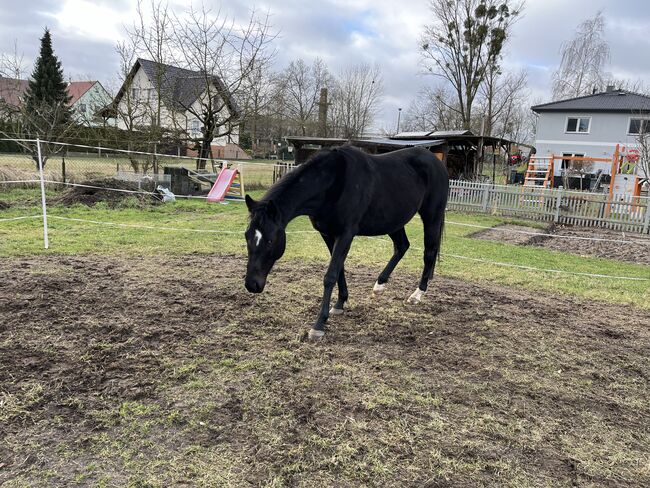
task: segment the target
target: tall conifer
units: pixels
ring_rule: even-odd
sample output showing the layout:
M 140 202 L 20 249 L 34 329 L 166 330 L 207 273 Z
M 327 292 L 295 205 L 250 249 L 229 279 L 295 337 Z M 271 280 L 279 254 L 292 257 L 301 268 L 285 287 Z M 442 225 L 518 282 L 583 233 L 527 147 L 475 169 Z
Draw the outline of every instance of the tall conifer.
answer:
M 71 117 L 71 112 L 68 106 L 69 98 L 60 62 L 53 51 L 50 32 L 46 29 L 41 41 L 40 53 L 35 65 L 25 96 L 25 106 L 31 128 L 39 135 L 56 133 L 55 127 L 69 124 Z

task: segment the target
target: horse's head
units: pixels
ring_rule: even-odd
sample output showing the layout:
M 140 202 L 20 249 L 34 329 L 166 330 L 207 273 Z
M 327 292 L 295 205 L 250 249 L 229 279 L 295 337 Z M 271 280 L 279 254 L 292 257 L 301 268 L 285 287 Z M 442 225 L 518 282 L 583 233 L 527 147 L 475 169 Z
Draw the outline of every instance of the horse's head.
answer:
M 263 202 L 256 202 L 250 196 L 246 195 L 246 202 L 250 215 L 250 224 L 245 233 L 248 252 L 248 259 L 245 286 L 248 291 L 254 293 L 263 292 L 268 274 L 276 261 L 284 254 L 286 242 L 286 236 L 284 228 L 280 220 L 280 215 L 276 206 L 273 201 Z

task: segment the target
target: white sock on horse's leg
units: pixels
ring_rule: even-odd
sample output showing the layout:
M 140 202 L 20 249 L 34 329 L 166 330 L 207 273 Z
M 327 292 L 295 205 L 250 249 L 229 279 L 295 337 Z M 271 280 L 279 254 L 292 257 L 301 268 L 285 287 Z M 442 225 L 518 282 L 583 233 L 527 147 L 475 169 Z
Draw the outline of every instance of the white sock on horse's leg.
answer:
M 343 314 L 345 310 L 344 311 L 345 304 L 348 302 L 344 302 L 343 308 L 336 308 L 336 306 L 332 306 L 329 312 L 330 315 L 339 315 Z
M 412 304 L 418 304 L 420 303 L 423 296 L 426 292 L 427 291 L 422 290 L 418 287 L 410 296 L 407 300 L 407 303 Z
M 381 284 L 379 284 L 378 281 L 374 284 L 373 289 L 373 295 L 378 295 L 384 292 L 386 284 L 387 283 Z
M 318 330 L 311 328 L 308 334 L 308 339 L 313 341 L 317 341 L 321 340 L 324 336 L 326 332 L 322 330 Z

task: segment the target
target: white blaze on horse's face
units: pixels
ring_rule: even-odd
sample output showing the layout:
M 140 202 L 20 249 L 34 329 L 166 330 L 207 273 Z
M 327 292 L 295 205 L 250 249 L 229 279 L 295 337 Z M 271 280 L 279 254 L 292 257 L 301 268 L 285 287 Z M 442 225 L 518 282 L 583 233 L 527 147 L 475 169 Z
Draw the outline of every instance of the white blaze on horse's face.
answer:
M 256 241 L 255 243 L 256 247 L 259 246 L 260 242 L 263 237 L 263 236 L 260 230 L 256 229 L 255 232 L 255 237 Z

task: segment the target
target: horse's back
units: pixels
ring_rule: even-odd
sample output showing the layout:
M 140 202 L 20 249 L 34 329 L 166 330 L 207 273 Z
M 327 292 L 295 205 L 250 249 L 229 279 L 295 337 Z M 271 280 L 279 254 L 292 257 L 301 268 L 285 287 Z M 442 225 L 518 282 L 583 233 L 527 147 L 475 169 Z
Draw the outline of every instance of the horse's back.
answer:
M 363 207 L 363 214 L 359 226 L 359 234 L 376 235 L 389 234 L 403 227 L 421 208 L 424 203 L 430 205 L 432 199 L 440 198 L 443 193 L 446 202 L 448 182 L 447 171 L 442 162 L 428 150 L 420 148 L 410 148 L 379 155 L 368 155 L 356 149 L 346 149 L 350 161 L 346 165 L 353 166 L 346 172 L 351 179 L 345 183 L 352 186 L 349 191 L 358 192 L 358 204 Z

